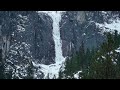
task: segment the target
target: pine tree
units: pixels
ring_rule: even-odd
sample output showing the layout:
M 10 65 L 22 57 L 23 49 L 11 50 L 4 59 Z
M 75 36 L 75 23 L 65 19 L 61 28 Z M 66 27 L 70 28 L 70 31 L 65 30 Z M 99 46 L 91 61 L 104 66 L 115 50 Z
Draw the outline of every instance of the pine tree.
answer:
M 5 79 L 12 79 L 12 70 L 10 70 L 6 72 L 5 75 Z
M 113 79 L 118 78 L 118 72 L 119 72 L 118 68 L 116 64 L 114 64 L 115 59 L 117 58 L 116 56 L 116 52 L 114 51 L 115 45 L 113 37 L 109 32 L 107 35 L 107 42 L 104 42 L 100 49 L 100 51 L 99 49 L 95 55 L 93 55 L 91 64 L 89 69 L 87 73 L 86 71 L 85 77 L 84 75 L 83 78 L 94 79 Z
M 117 47 L 119 45 L 118 40 L 118 31 L 116 29 L 114 35 L 115 46 Z
M 34 79 L 34 75 L 33 64 L 34 63 L 30 62 L 28 67 L 27 70 L 27 79 Z
M 91 55 L 92 57 L 91 52 L 88 48 L 87 48 L 85 55 L 85 67 L 86 69 L 89 65 L 91 61 Z
M 79 54 L 80 60 L 80 66 L 82 70 L 85 66 L 85 53 L 84 42 L 82 41 L 80 48 Z
M 48 72 L 47 77 L 46 79 L 50 79 L 49 73 Z
M 117 54 L 118 57 L 116 62 L 117 64 L 117 78 L 119 78 L 120 80 L 120 53 Z
M 4 79 L 4 64 L 2 58 L 2 49 L 0 49 L 0 79 Z
M 62 79 L 63 77 L 63 73 L 60 69 L 59 74 L 59 75 L 58 79 Z
M 71 67 L 73 66 L 72 63 L 72 59 L 67 58 L 66 61 L 65 71 L 64 72 L 66 78 L 69 74 L 71 77 L 72 71 L 73 68 Z

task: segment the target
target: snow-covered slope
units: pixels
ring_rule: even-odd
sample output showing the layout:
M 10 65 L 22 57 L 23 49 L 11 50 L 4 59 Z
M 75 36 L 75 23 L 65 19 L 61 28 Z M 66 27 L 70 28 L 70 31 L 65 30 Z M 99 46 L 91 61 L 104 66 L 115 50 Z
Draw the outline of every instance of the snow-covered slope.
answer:
M 103 22 L 105 23 L 103 24 L 96 23 L 96 26 L 102 29 L 102 32 L 113 32 L 114 30 L 118 30 L 116 31 L 120 32 L 120 19 L 119 18 L 115 20 L 110 20 L 111 23 L 108 24 L 107 22 Z

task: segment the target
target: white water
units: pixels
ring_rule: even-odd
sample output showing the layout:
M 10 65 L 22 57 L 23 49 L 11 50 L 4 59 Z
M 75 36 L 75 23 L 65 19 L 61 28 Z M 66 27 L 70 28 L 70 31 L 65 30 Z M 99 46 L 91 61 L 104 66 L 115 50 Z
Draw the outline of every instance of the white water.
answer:
M 46 78 L 49 72 L 49 77 L 52 78 L 55 76 L 57 78 L 58 77 L 58 73 L 60 68 L 65 60 L 65 59 L 62 54 L 62 50 L 61 46 L 62 48 L 62 43 L 60 37 L 60 29 L 59 24 L 61 20 L 61 16 L 63 12 L 64 11 L 38 11 L 38 13 L 46 13 L 47 14 L 52 18 L 53 22 L 53 37 L 55 44 L 55 64 L 47 65 L 41 64 L 36 66 L 38 66 L 42 67 L 41 71 L 45 74 L 45 76 L 44 78 Z M 36 65 L 35 63 L 33 64 Z

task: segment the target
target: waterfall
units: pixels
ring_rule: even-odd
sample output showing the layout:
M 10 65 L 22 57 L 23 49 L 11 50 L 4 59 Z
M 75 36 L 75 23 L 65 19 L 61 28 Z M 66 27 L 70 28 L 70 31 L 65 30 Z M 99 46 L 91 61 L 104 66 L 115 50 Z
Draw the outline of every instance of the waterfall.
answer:
M 47 14 L 52 18 L 53 22 L 53 39 L 55 43 L 55 64 L 47 65 L 45 65 L 41 64 L 42 69 L 41 70 L 45 75 L 45 79 L 49 73 L 50 78 L 53 78 L 55 75 L 57 79 L 58 75 L 58 73 L 60 68 L 62 64 L 65 60 L 65 59 L 62 54 L 62 44 L 60 36 L 60 29 L 59 24 L 61 20 L 61 16 L 63 11 L 39 11 L 39 13 L 46 13 Z

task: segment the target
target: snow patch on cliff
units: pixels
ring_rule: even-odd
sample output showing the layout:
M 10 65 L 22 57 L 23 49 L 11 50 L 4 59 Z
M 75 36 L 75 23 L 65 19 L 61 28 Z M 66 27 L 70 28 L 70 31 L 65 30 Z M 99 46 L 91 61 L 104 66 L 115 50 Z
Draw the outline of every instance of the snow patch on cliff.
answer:
M 108 24 L 109 23 L 104 22 L 104 24 L 96 23 L 96 26 L 103 30 L 102 32 L 113 32 L 114 30 L 118 30 L 116 31 L 120 32 L 120 19 L 115 19 L 117 20 L 111 20 L 112 23 Z

